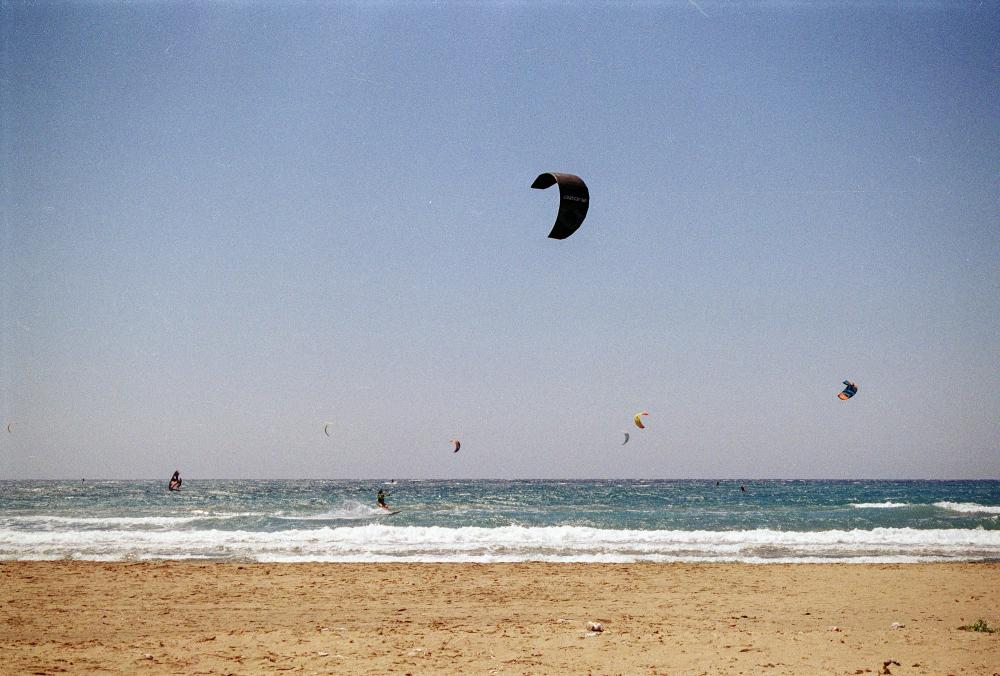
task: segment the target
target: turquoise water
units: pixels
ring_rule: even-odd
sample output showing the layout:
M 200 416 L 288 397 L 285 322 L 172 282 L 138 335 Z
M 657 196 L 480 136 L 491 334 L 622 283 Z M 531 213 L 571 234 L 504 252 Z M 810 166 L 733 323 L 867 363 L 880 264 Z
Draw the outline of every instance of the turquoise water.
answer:
M 109 560 L 198 558 L 273 561 L 700 561 L 704 560 L 777 561 L 869 561 L 1000 560 L 1000 481 L 766 481 L 740 482 L 687 481 L 186 481 L 181 492 L 167 492 L 163 481 L 0 481 L 0 559 L 86 559 Z M 380 487 L 388 492 L 391 507 L 401 512 L 391 517 L 374 505 L 374 494 Z

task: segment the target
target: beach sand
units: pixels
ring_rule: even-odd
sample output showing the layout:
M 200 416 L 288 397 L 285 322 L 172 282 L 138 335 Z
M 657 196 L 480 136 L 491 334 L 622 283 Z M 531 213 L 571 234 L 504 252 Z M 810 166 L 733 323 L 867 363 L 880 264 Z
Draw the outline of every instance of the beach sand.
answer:
M 129 673 L 270 673 L 295 670 L 308 673 L 705 674 L 1000 674 L 1000 635 L 958 629 L 981 618 L 1000 627 L 1000 564 L 827 565 L 667 564 L 266 564 L 169 561 L 140 563 L 10 562 L 0 563 L 0 673 L 110 672 Z M 604 632 L 587 632 L 588 622 L 601 622 Z

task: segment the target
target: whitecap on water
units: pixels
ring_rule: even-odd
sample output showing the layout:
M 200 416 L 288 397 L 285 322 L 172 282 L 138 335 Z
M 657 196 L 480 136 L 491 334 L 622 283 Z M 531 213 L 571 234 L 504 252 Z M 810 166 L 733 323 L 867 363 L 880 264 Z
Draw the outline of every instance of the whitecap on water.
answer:
M 939 508 L 962 513 L 975 513 L 1000 514 L 1000 506 L 993 506 L 983 505 L 976 503 L 959 503 L 947 501 L 943 501 L 933 503 L 934 506 Z
M 912 506 L 910 503 L 900 503 L 888 501 L 879 503 L 851 503 L 851 507 L 861 509 L 879 509 L 900 508 Z

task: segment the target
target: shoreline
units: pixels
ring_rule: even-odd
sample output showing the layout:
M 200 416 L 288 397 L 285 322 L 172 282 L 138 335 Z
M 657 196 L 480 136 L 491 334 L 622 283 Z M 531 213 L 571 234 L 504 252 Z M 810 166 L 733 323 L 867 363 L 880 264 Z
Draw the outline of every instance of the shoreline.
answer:
M 0 561 L 0 644 L 10 673 L 104 671 L 155 673 L 304 671 L 308 672 L 505 673 L 876 673 L 888 667 L 893 674 L 1000 674 L 1000 634 L 959 630 L 983 618 L 990 627 L 1000 627 L 1000 563 L 969 562 L 884 564 L 876 563 L 253 563 L 190 561 L 110 562 L 68 561 Z M 600 622 L 604 632 L 587 631 L 589 622 Z

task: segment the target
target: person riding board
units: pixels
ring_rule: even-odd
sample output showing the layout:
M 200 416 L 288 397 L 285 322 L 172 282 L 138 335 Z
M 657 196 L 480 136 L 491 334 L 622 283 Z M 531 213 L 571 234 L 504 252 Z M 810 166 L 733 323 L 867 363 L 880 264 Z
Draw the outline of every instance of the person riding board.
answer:
M 385 501 L 386 496 L 391 494 L 385 493 L 383 489 L 379 489 L 376 498 L 378 506 L 383 509 L 388 510 L 389 508 Z

